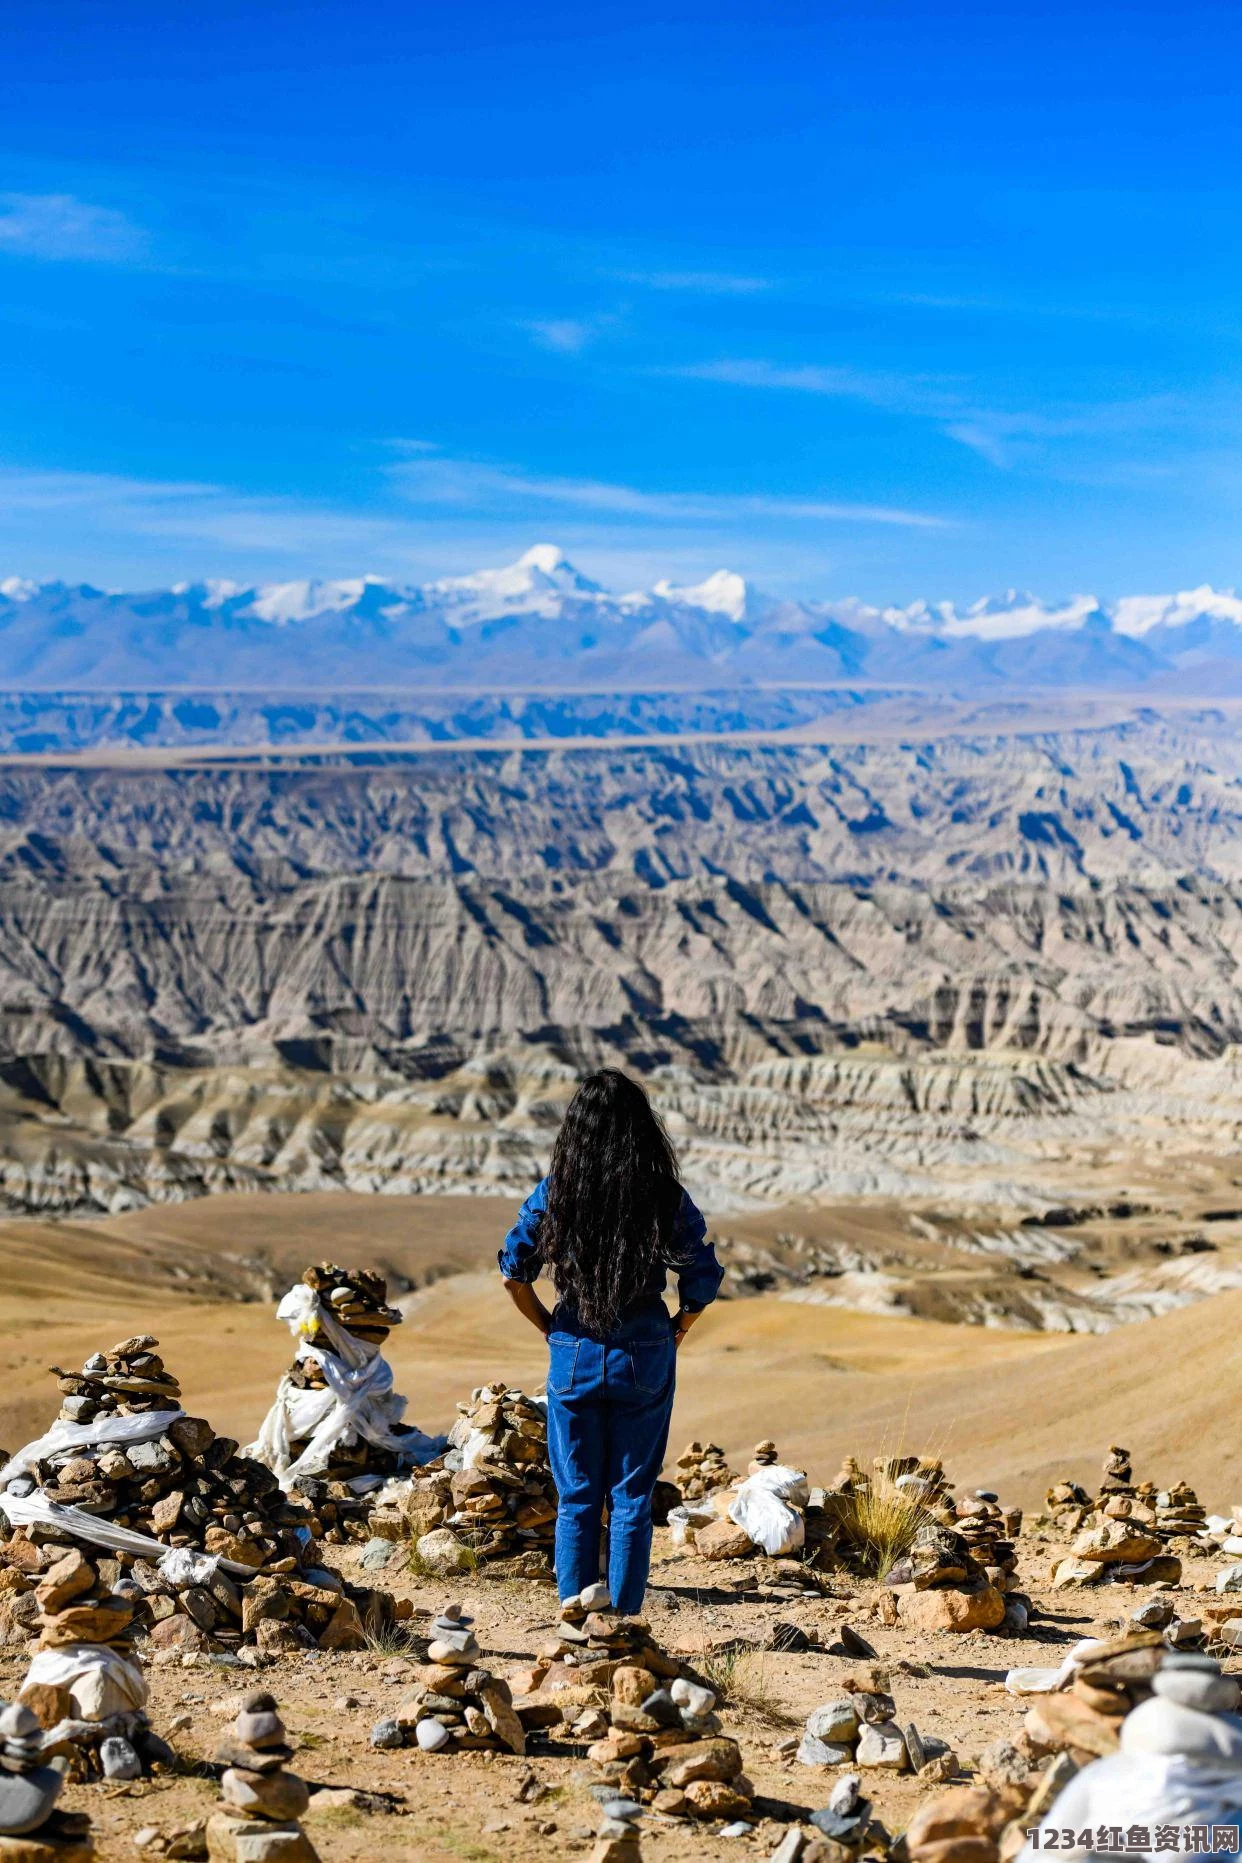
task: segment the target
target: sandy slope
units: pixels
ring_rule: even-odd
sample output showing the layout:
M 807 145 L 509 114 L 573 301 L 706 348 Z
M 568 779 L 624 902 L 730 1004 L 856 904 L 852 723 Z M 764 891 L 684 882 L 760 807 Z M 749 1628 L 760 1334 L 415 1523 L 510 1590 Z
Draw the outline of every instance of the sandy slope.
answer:
M 1242 1292 L 1099 1337 L 1035 1335 L 846 1312 L 769 1297 L 719 1304 L 703 1321 L 685 1351 L 673 1432 L 674 1453 L 690 1435 L 712 1436 L 739 1460 L 758 1436 L 773 1435 L 786 1455 L 827 1480 L 845 1454 L 900 1448 L 943 1451 L 957 1481 L 993 1485 L 1030 1505 L 1062 1470 L 1091 1477 L 1107 1444 L 1121 1440 L 1163 1481 L 1184 1474 L 1214 1507 L 1242 1497 L 1242 1453 L 1233 1424 L 1242 1395 Z M 489 1263 L 513 1206 L 500 1200 L 323 1198 L 217 1198 L 86 1224 L 11 1223 L 0 1227 L 0 1443 L 10 1447 L 38 1433 L 54 1411 L 49 1363 L 68 1364 L 135 1330 L 155 1331 L 192 1407 L 245 1441 L 256 1429 L 292 1346 L 267 1301 L 221 1301 L 223 1251 L 269 1261 L 277 1287 L 310 1259 L 382 1260 L 419 1284 L 389 1354 L 413 1421 L 428 1429 L 448 1426 L 455 1402 L 490 1377 L 535 1384 L 544 1364 L 540 1342 L 515 1316 Z

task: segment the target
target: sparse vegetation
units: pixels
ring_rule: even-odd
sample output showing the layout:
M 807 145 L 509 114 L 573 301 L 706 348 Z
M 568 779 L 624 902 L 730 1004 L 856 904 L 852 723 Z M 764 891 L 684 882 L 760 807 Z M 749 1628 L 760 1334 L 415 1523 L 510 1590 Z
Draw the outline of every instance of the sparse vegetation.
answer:
M 832 1495 L 832 1502 L 846 1547 L 862 1572 L 882 1580 L 900 1558 L 910 1550 L 921 1527 L 935 1519 L 926 1507 L 879 1470 L 875 1472 L 851 1492 Z
M 699 1673 L 716 1694 L 719 1702 L 738 1712 L 748 1712 L 774 1726 L 794 1726 L 798 1720 L 781 1701 L 772 1683 L 762 1652 L 735 1648 L 727 1648 L 706 1656 L 698 1665 Z

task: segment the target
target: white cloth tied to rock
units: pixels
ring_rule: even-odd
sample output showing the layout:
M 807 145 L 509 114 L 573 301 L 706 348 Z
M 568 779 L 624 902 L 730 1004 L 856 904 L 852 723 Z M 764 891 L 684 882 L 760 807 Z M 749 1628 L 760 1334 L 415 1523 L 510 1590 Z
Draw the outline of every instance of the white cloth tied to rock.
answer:
M 771 1557 L 787 1554 L 801 1547 L 805 1540 L 805 1522 L 798 1508 L 806 1506 L 809 1500 L 809 1488 L 806 1473 L 778 1464 L 762 1468 L 741 1483 L 728 1510 L 728 1518 L 744 1530 L 755 1544 Z
M 31 1471 L 40 1460 L 70 1450 L 86 1450 L 102 1446 L 123 1447 L 156 1439 L 187 1413 L 177 1409 L 121 1415 L 105 1413 L 84 1424 L 58 1419 L 43 1436 L 22 1448 L 0 1470 L 0 1507 L 12 1526 L 53 1526 L 73 1538 L 108 1550 L 148 1559 L 171 1584 L 207 1583 L 219 1567 L 244 1578 L 253 1576 L 250 1566 L 189 1549 L 169 1547 L 157 1539 L 120 1526 L 87 1510 L 54 1502 L 38 1487 L 27 1495 L 12 1494 L 9 1484 Z
M 22 1686 L 39 1683 L 68 1689 L 79 1719 L 99 1722 L 119 1713 L 138 1712 L 146 1707 L 149 1692 L 146 1679 L 139 1667 L 108 1647 L 86 1642 L 36 1651 Z
M 255 1441 L 242 1452 L 271 1467 L 287 1491 L 303 1476 L 320 1475 L 329 1467 L 334 1449 L 359 1437 L 410 1465 L 428 1462 L 444 1451 L 445 1439 L 428 1437 L 419 1431 L 398 1432 L 392 1427 L 402 1419 L 406 1400 L 393 1391 L 393 1372 L 376 1344 L 361 1340 L 340 1324 L 312 1287 L 299 1282 L 283 1297 L 276 1310 L 297 1340 L 296 1359 L 313 1361 L 324 1372 L 325 1387 L 311 1390 L 297 1388 L 286 1373 L 281 1379 L 274 1402 Z M 333 1350 L 325 1350 L 312 1342 L 321 1334 Z M 294 1443 L 304 1443 L 301 1453 L 294 1457 Z

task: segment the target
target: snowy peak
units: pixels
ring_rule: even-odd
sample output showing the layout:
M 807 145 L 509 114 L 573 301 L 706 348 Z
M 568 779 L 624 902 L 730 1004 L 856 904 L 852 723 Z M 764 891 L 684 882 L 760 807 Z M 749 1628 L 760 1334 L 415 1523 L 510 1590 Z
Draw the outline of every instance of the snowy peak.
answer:
M 1135 596 L 1123 598 L 1116 604 L 1113 613 L 1113 627 L 1117 633 L 1139 638 L 1158 628 L 1184 628 L 1201 621 L 1222 622 L 1242 627 L 1242 600 L 1231 590 L 1217 592 L 1208 584 L 1170 596 Z
M 750 594 L 746 580 L 736 573 L 721 568 L 697 585 L 675 586 L 666 578 L 654 583 L 653 593 L 666 602 L 724 616 L 740 624 L 746 618 Z
M 442 578 L 425 585 L 421 593 L 428 606 L 460 607 L 465 614 L 457 618 L 487 619 L 522 608 L 539 613 L 551 613 L 562 599 L 572 598 L 595 600 L 604 594 L 598 585 L 580 573 L 555 544 L 536 544 L 511 565 L 457 577 Z

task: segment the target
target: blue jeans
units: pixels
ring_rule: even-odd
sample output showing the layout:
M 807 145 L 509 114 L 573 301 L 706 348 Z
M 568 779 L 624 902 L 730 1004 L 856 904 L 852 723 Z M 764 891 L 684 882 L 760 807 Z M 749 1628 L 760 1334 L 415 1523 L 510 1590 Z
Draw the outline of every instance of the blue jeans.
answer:
M 598 1580 L 604 1505 L 609 1511 L 608 1583 L 615 1609 L 631 1615 L 640 1611 L 648 1578 L 652 1535 L 651 1496 L 665 1456 L 674 1394 L 676 1354 L 670 1317 L 663 1303 L 654 1303 L 604 1342 L 584 1335 L 554 1316 L 547 1385 L 549 1458 L 559 1497 L 555 1539 L 555 1564 L 559 1597 L 567 1599 Z

